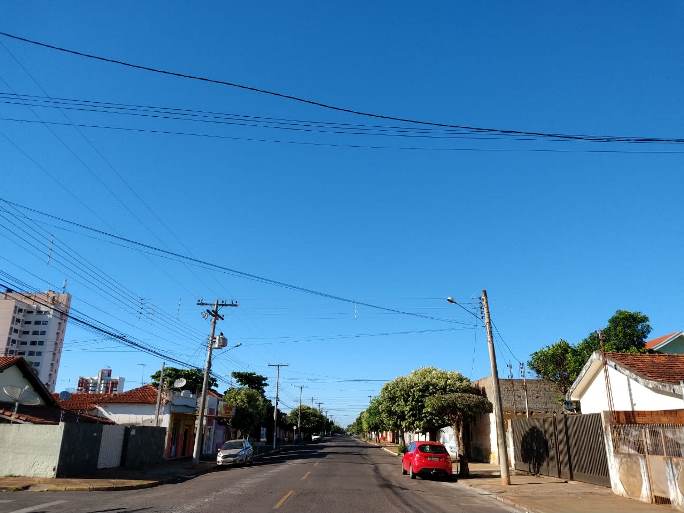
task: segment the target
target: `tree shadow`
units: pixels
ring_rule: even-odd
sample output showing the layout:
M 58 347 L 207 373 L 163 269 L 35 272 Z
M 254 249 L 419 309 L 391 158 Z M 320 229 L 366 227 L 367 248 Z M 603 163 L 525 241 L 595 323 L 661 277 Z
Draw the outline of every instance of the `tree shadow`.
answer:
M 549 453 L 549 443 L 543 432 L 535 426 L 531 426 L 525 433 L 522 438 L 521 445 L 521 458 L 523 462 L 528 464 L 528 471 L 534 475 L 538 475 L 543 465 L 548 461 Z

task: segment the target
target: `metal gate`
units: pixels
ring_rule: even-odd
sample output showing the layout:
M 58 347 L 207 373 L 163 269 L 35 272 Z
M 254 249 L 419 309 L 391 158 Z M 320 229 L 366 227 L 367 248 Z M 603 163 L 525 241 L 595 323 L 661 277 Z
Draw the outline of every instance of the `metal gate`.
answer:
M 565 479 L 581 481 L 606 486 L 610 486 L 604 436 L 600 413 L 587 415 L 554 415 L 514 419 L 512 423 L 515 460 L 515 469 L 534 474 L 541 474 Z
M 103 427 L 97 466 L 98 469 L 105 468 L 112 468 L 120 466 L 121 460 L 124 437 L 126 426 L 116 425 L 104 425 Z

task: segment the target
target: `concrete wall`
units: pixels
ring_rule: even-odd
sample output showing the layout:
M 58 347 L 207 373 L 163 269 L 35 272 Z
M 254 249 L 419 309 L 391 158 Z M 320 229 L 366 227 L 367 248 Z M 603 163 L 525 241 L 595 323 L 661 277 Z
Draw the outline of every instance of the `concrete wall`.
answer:
M 625 411 L 644 410 L 669 410 L 680 409 L 684 407 L 684 400 L 680 395 L 673 392 L 669 393 L 662 391 L 657 393 L 609 366 L 609 375 L 614 404 L 612 409 Z M 580 397 L 582 413 L 600 413 L 609 409 L 608 405 L 604 374 L 602 370 L 595 374 L 594 378 Z
M 62 423 L 63 431 L 59 461 L 57 469 L 57 477 L 65 477 L 89 475 L 95 472 L 97 468 L 103 424 L 77 423 Z
M 55 477 L 60 453 L 63 425 L 0 424 L 0 476 Z

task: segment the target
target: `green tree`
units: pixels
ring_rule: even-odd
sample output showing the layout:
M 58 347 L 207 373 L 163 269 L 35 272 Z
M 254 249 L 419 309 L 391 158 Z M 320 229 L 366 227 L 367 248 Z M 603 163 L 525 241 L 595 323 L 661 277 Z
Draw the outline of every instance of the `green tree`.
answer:
M 323 428 L 325 417 L 316 409 L 302 404 L 301 411 L 301 436 L 310 435 L 313 433 L 320 432 Z M 291 410 L 287 417 L 288 423 L 293 426 L 297 426 L 299 418 L 299 406 L 298 408 Z
M 233 371 L 231 374 L 234 379 L 242 386 L 258 391 L 261 395 L 265 395 L 265 389 L 268 383 L 268 378 L 253 372 L 249 372 Z
M 258 439 L 260 427 L 266 419 L 270 403 L 265 397 L 256 390 L 246 387 L 241 387 L 228 389 L 224 396 L 224 400 L 229 409 L 233 410 L 231 421 L 231 426 L 235 429 L 239 430 L 243 435 L 250 435 Z
M 561 392 L 565 395 L 572 384 L 593 352 L 601 348 L 600 340 L 595 330 L 579 343 L 574 346 L 563 340 L 534 352 L 528 364 L 539 376 L 557 384 Z M 627 352 L 638 353 L 644 351 L 645 342 L 651 331 L 648 316 L 640 312 L 632 312 L 624 310 L 618 310 L 608 321 L 606 327 L 602 330 L 604 338 L 604 347 L 607 352 Z
M 436 440 L 437 430 L 449 424 L 449 420 L 426 406 L 426 401 L 429 397 L 460 392 L 468 392 L 472 387 L 470 380 L 457 372 L 441 370 L 433 367 L 427 367 L 416 370 L 404 377 L 398 378 L 386 384 L 380 392 L 380 410 L 384 418 L 385 426 L 393 429 L 428 432 L 431 440 Z
M 472 388 L 468 393 L 460 392 L 429 397 L 426 401 L 426 408 L 432 411 L 435 416 L 447 420 L 453 428 L 456 435 L 460 454 L 460 475 L 466 478 L 469 474 L 469 469 L 466 449 L 464 444 L 463 429 L 464 423 L 473 419 L 478 415 L 492 412 L 492 404 L 479 390 Z
M 175 381 L 181 378 L 186 379 L 186 384 L 182 387 L 179 388 L 182 390 L 188 390 L 197 394 L 201 393 L 203 378 L 203 372 L 198 369 L 183 369 L 172 367 L 166 367 L 164 371 L 164 383 L 167 387 L 172 386 Z M 158 371 L 151 375 L 152 383 L 155 387 L 159 387 L 160 371 Z M 217 385 L 217 380 L 211 376 L 209 378 L 209 387 L 214 389 Z
M 576 375 L 573 369 L 575 362 L 576 350 L 570 343 L 562 339 L 554 344 L 545 347 L 533 353 L 529 361 L 528 366 L 540 377 L 556 384 L 564 396 L 572 384 Z

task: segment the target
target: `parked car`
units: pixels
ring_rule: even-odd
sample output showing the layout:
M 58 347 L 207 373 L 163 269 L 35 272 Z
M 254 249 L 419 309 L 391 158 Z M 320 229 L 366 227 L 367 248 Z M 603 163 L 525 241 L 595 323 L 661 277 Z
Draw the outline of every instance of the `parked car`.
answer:
M 316 442 L 321 440 L 322 438 L 320 434 L 318 433 L 313 433 L 311 437 L 312 442 Z
M 402 458 L 402 475 L 408 474 L 413 480 L 417 475 L 426 476 L 436 476 L 449 479 L 453 478 L 451 457 L 443 444 L 438 442 L 424 441 L 410 442 Z
M 217 454 L 217 465 L 222 466 L 227 465 L 252 464 L 255 451 L 248 440 L 231 440 L 225 442 Z

